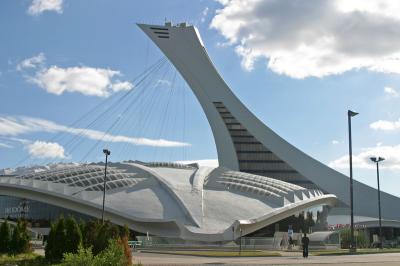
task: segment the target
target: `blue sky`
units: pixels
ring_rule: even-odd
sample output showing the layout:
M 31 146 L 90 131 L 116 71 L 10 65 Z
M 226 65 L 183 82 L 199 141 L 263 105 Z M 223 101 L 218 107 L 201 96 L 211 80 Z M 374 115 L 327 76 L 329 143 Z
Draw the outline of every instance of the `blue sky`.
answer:
M 368 160 L 370 155 L 380 155 L 387 159 L 382 164 L 382 190 L 398 195 L 400 173 L 400 76 L 399 21 L 394 10 L 400 11 L 398 4 L 382 1 L 370 1 L 368 5 L 361 5 L 360 1 L 332 1 L 333 5 L 318 1 L 300 6 L 293 6 L 294 1 L 251 1 L 244 6 L 242 1 L 130 1 L 26 0 L 20 1 L 6 0 L 0 2 L 0 100 L 0 168 L 31 164 L 64 161 L 98 161 L 104 159 L 101 150 L 105 145 L 112 150 L 111 160 L 177 161 L 186 160 L 213 159 L 217 157 L 211 131 L 196 99 L 172 66 L 166 63 L 148 77 L 149 82 L 139 88 L 134 79 L 163 56 L 159 51 L 136 26 L 136 22 L 162 24 L 167 19 L 175 23 L 186 21 L 197 26 L 210 56 L 221 74 L 237 96 L 267 125 L 291 143 L 315 158 L 346 174 L 347 170 L 347 110 L 352 109 L 361 114 L 353 119 L 353 143 L 356 179 L 376 187 L 375 170 Z M 130 91 L 127 101 L 109 112 L 107 117 L 90 127 L 94 131 L 82 136 L 82 128 L 86 128 L 113 100 Z M 100 107 L 77 124 L 70 125 L 100 103 Z M 117 124 L 109 132 L 108 142 L 97 141 L 117 120 Z M 116 135 L 129 138 L 119 140 Z M 129 111 L 118 119 L 125 109 Z

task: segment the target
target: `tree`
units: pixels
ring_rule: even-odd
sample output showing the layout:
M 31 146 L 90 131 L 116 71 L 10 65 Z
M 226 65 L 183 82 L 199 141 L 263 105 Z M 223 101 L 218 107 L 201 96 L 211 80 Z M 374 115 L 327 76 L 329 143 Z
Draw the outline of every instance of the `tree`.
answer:
M 119 238 L 119 231 L 118 227 L 112 224 L 108 221 L 102 224 L 98 224 L 97 231 L 97 237 L 94 242 L 93 245 L 93 253 L 96 255 L 107 248 L 110 242 L 108 241 L 111 239 L 115 240 Z
M 355 240 L 357 244 L 357 247 L 362 248 L 364 248 L 368 247 L 369 244 L 368 237 L 364 231 L 362 230 L 357 230 L 353 233 L 355 233 Z M 345 228 L 340 231 L 341 245 L 341 247 L 346 249 L 350 247 L 351 239 L 351 232 L 350 228 Z
M 66 221 L 65 223 L 66 237 L 64 252 L 75 253 L 78 251 L 78 248 L 82 241 L 82 234 L 80 228 L 73 217 L 70 216 Z
M 304 216 L 304 212 L 301 212 L 298 216 L 298 220 L 299 228 L 303 233 L 306 232 L 307 232 L 306 224 Z
M 58 220 L 55 230 L 54 241 L 53 252 L 52 256 L 55 261 L 59 261 L 63 258 L 63 254 L 65 249 L 66 236 L 65 227 L 65 223 L 64 218 L 62 215 Z
M 87 223 L 82 226 L 84 228 L 83 233 L 83 247 L 86 248 L 92 247 L 96 241 L 98 232 L 98 229 L 100 225 L 97 221 L 89 220 L 91 221 L 85 222 Z
M 53 259 L 53 254 L 55 239 L 56 227 L 56 223 L 52 223 L 50 229 L 45 248 L 45 256 L 47 260 L 52 261 Z
M 306 217 L 305 224 L 305 228 L 307 233 L 310 232 L 310 228 L 314 226 L 315 224 L 315 222 L 313 218 L 313 213 L 311 212 L 307 212 Z
M 10 247 L 11 239 L 10 228 L 8 223 L 6 219 L 1 225 L 0 228 L 0 253 L 6 253 L 9 251 Z
M 25 221 L 17 220 L 17 224 L 12 233 L 9 252 L 13 254 L 17 254 L 27 252 L 30 250 L 30 245 L 29 240 L 30 242 L 30 237 L 27 231 L 27 225 Z

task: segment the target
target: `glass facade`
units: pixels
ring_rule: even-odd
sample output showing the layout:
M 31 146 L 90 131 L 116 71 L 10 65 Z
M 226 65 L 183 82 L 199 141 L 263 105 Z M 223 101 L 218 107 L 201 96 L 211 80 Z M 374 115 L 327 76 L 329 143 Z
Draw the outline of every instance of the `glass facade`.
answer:
M 15 221 L 22 218 L 27 220 L 31 222 L 33 226 L 40 227 L 49 225 L 51 221 L 54 221 L 62 215 L 65 217 L 72 216 L 78 221 L 82 219 L 83 220 L 87 220 L 91 218 L 86 215 L 70 210 L 66 209 L 40 202 L 27 199 L 20 198 L 8 196 L 0 195 L 0 219 L 6 219 L 10 220 Z
M 239 170 L 242 172 L 269 177 L 301 186 L 310 189 L 319 189 L 316 185 L 304 177 L 273 153 L 269 150 L 252 135 L 247 130 L 244 126 L 239 123 L 222 102 L 214 102 L 214 105 L 222 118 L 229 132 L 235 147 L 239 165 Z

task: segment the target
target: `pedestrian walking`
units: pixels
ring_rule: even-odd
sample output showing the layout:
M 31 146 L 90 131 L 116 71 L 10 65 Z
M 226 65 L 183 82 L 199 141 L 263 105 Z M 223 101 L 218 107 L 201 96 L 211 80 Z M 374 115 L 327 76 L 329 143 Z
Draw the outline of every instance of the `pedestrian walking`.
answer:
M 304 235 L 301 241 L 302 242 L 303 252 L 303 258 L 308 258 L 308 253 L 309 239 L 306 234 L 305 232 Z

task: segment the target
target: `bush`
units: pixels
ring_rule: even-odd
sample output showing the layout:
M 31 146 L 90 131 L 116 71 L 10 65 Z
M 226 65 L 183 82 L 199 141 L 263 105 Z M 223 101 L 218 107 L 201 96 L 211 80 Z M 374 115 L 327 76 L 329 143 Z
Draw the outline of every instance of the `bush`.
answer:
M 64 218 L 61 216 L 56 224 L 55 231 L 53 246 L 52 251 L 52 260 L 59 261 L 63 258 L 63 253 L 65 252 L 65 248 L 66 236 Z
M 78 225 L 73 217 L 69 217 L 66 221 L 65 223 L 66 237 L 64 252 L 75 253 L 78 251 L 78 248 L 82 241 L 82 234 L 80 229 Z
M 45 258 L 50 261 L 52 261 L 53 257 L 53 252 L 55 240 L 56 226 L 56 224 L 51 224 L 49 234 L 47 240 L 47 242 L 45 248 Z
M 367 234 L 364 231 L 358 230 L 354 232 L 355 234 L 355 238 L 356 244 L 358 248 L 364 248 L 368 247 L 369 243 Z M 340 231 L 341 243 L 341 247 L 345 249 L 347 249 L 350 247 L 351 239 L 351 232 L 350 228 L 346 228 Z
M 110 243 L 118 243 L 120 251 L 123 254 L 127 261 L 131 262 L 132 258 L 131 250 L 128 244 L 129 234 L 130 232 L 128 226 L 120 230 L 118 226 L 114 225 L 109 222 L 102 223 L 99 221 L 89 221 L 86 223 L 82 222 L 78 225 L 75 220 L 71 217 L 64 221 L 63 217 L 60 217 L 55 223 L 51 225 L 51 229 L 49 233 L 48 240 L 45 250 L 46 260 L 53 262 L 57 262 L 62 260 L 64 253 L 66 256 L 64 260 L 66 264 L 71 257 L 72 259 L 85 262 L 87 257 L 93 257 L 108 250 Z M 71 255 L 77 253 L 75 257 Z M 130 265 L 129 263 L 123 265 Z
M 90 248 L 84 248 L 81 244 L 78 249 L 77 253 L 66 253 L 65 252 L 63 261 L 61 265 L 66 266 L 87 266 L 94 265 L 93 262 L 93 257 L 92 249 Z
M 29 240 L 30 242 L 30 237 L 27 231 L 27 225 L 25 221 L 17 220 L 17 224 L 12 233 L 9 248 L 9 253 L 15 254 L 24 253 L 30 251 L 30 245 Z
M 10 228 L 8 223 L 6 219 L 1 225 L 0 228 L 0 253 L 5 253 L 9 252 L 11 240 Z
M 80 232 L 78 226 L 73 224 L 74 220 L 69 221 L 69 233 L 73 234 L 67 236 L 67 232 L 66 225 L 67 223 L 62 216 L 52 225 L 48 236 L 48 240 L 46 245 L 45 252 L 46 259 L 50 261 L 62 261 L 63 255 L 66 251 L 73 252 L 77 252 L 77 247 L 80 243 L 80 238 L 79 240 Z M 79 242 L 74 250 L 76 238 L 78 238 Z M 77 230 L 79 231 L 74 233 L 71 232 Z
M 93 255 L 91 248 L 85 248 L 81 245 L 78 250 L 78 253 L 75 254 L 71 253 L 67 253 L 64 255 L 64 259 L 61 265 L 64 266 L 118 266 L 126 266 L 131 265 L 131 261 L 124 255 L 124 251 L 120 243 L 114 240 L 109 240 L 108 247 L 97 255 Z
M 132 250 L 129 246 L 128 241 L 128 236 L 124 235 L 119 241 L 120 246 L 123 248 L 123 251 L 126 258 L 128 262 L 127 266 L 128 265 L 130 266 L 132 261 Z

